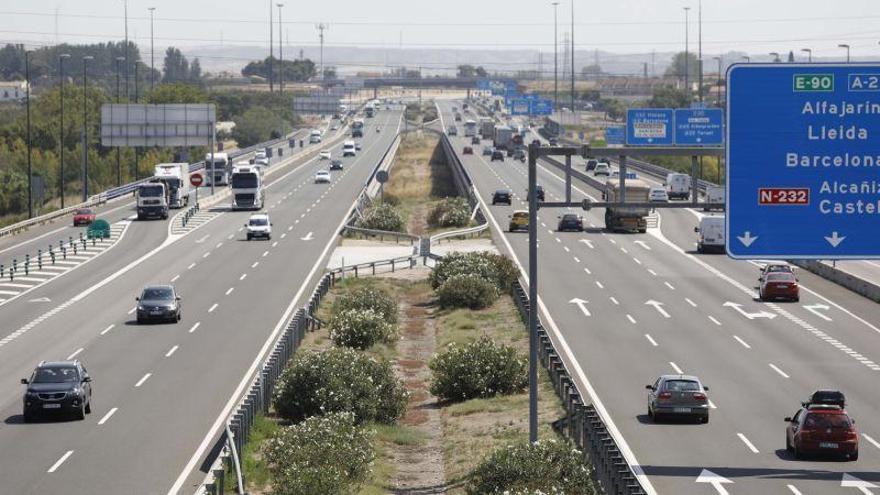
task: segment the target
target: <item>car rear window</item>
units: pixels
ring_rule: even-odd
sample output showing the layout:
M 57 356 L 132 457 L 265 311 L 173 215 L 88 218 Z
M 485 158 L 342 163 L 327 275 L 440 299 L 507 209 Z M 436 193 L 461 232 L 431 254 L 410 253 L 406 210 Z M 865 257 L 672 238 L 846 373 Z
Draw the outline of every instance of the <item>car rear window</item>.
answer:
M 574 221 L 578 220 L 578 219 L 577 215 L 571 214 L 566 214 L 564 215 L 563 216 L 563 220 L 566 221 Z
M 512 216 L 519 219 L 528 217 L 528 213 L 526 212 L 517 212 Z
M 92 210 L 86 209 L 81 209 L 76 211 L 76 214 L 81 215 L 88 215 L 92 214 Z
M 795 278 L 791 273 L 781 272 L 771 273 L 767 276 L 767 281 L 782 282 L 794 282 Z
M 690 380 L 671 380 L 665 382 L 664 390 L 669 391 L 700 391 L 701 388 L 698 382 Z
M 820 428 L 850 428 L 852 425 L 850 418 L 845 413 L 823 413 L 819 414 L 815 413 L 809 413 L 806 418 L 804 424 L 805 427 Z

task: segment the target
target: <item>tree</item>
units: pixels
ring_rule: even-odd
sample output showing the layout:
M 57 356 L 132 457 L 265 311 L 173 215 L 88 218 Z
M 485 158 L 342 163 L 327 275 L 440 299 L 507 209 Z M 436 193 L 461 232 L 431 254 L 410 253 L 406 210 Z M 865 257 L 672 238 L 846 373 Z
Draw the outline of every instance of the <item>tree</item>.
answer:
M 487 71 L 481 66 L 476 67 L 472 65 L 468 64 L 462 64 L 457 67 L 458 72 L 457 73 L 457 78 L 471 78 L 478 77 L 483 78 L 488 76 Z
M 648 106 L 654 108 L 685 108 L 690 106 L 692 99 L 687 91 L 670 87 L 661 87 L 654 90 L 652 97 L 647 103 Z
M 696 81 L 699 77 L 699 68 L 697 56 L 689 51 L 685 57 L 685 52 L 678 52 L 673 58 L 671 65 L 666 70 L 664 74 L 667 77 L 672 77 L 684 80 L 685 74 L 685 65 L 687 65 L 688 81 Z
M 172 47 L 168 47 L 165 55 L 163 72 L 164 72 L 162 81 L 166 83 L 184 82 L 190 80 L 191 74 L 188 61 L 179 49 Z
M 170 103 L 207 103 L 209 100 L 207 94 L 200 88 L 193 85 L 182 83 L 174 83 L 172 84 L 161 84 L 157 86 L 145 96 L 147 100 L 150 104 Z
M 325 67 L 324 69 L 324 73 L 323 78 L 326 79 L 335 79 L 337 76 L 337 72 L 335 67 Z
M 190 69 L 189 80 L 193 82 L 197 82 L 201 80 L 201 70 L 199 58 L 195 58 L 191 64 Z
M 621 101 L 614 99 L 603 99 L 598 102 L 599 109 L 605 112 L 607 118 L 614 120 L 622 119 L 626 113 L 626 106 Z
M 592 78 L 600 76 L 603 73 L 601 67 L 597 64 L 592 64 L 582 68 L 581 73 L 583 77 L 588 78 Z
M 265 59 L 253 61 L 249 63 L 242 69 L 241 74 L 246 77 L 255 76 L 261 77 L 268 80 L 269 74 L 269 66 L 271 61 L 272 69 L 273 81 L 277 81 L 280 77 L 281 70 L 283 71 L 284 81 L 291 82 L 304 82 L 309 80 L 317 75 L 317 71 L 314 62 L 308 59 L 298 60 L 286 60 L 282 62 L 274 57 L 266 57 Z
M 239 147 L 245 147 L 274 138 L 280 137 L 291 130 L 291 126 L 278 115 L 274 113 L 268 108 L 261 106 L 252 106 L 242 114 L 233 118 L 236 125 L 232 132 L 232 137 L 237 143 Z

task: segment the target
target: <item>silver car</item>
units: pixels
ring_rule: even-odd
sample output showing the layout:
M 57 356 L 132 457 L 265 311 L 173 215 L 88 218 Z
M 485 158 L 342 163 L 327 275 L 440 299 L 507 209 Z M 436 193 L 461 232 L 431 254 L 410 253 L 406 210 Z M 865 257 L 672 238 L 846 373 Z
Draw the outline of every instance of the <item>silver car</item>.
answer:
M 691 417 L 702 423 L 709 423 L 709 400 L 707 395 L 708 387 L 703 385 L 696 376 L 686 375 L 662 375 L 651 385 L 645 385 L 648 392 L 648 414 L 656 423 L 663 417 Z

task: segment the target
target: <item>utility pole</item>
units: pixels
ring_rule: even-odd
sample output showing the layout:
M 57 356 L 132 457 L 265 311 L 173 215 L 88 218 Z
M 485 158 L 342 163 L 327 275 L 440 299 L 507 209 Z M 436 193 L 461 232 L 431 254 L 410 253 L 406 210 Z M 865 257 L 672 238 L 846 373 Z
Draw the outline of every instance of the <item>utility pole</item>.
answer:
M 116 57 L 116 104 L 121 103 L 120 98 L 120 90 L 119 86 L 120 82 L 120 67 L 119 69 L 120 62 L 124 62 L 126 60 L 125 57 Z M 117 146 L 116 149 L 116 161 L 117 169 L 116 173 L 117 183 L 117 187 L 121 186 L 121 147 Z
M 574 0 L 571 0 L 571 68 L 570 66 L 571 74 L 571 92 L 570 97 L 571 107 L 571 111 L 574 116 L 575 112 L 575 53 L 574 30 Z
M 698 50 L 699 86 L 698 94 L 700 102 L 703 102 L 703 70 L 702 47 L 702 32 L 701 28 L 702 24 L 702 8 L 701 10 L 702 1 L 699 0 L 698 7 Z
M 59 192 L 61 204 L 61 209 L 64 209 L 64 152 L 65 145 L 64 140 L 64 67 L 64 60 L 70 58 L 70 54 L 60 54 L 59 57 L 60 79 L 60 131 L 59 135 L 60 146 L 59 155 L 60 157 Z
M 322 82 L 325 80 L 324 65 L 324 59 L 323 55 L 324 49 L 324 31 L 329 29 L 329 25 L 326 25 L 322 22 L 317 25 L 316 28 L 319 32 L 320 48 L 320 78 Z
M 129 48 L 127 14 L 127 0 L 123 0 L 124 6 L 124 20 L 125 38 L 124 57 L 125 65 L 124 69 L 125 79 L 125 91 L 126 99 L 128 100 L 130 94 L 129 89 Z
M 151 91 L 154 87 L 155 81 L 154 56 L 154 15 L 155 7 L 149 7 L 148 9 L 150 13 L 150 56 L 151 54 L 150 60 L 151 64 L 150 65 L 151 70 L 150 75 L 150 87 Z
M 88 133 L 87 110 L 87 63 L 89 60 L 93 60 L 93 56 L 88 55 L 83 57 L 83 137 L 82 149 L 83 153 L 83 170 L 82 199 L 84 203 L 88 198 Z
M 559 1 L 551 2 L 554 9 L 554 107 L 558 112 L 558 45 L 558 9 Z
M 139 104 L 139 96 L 138 73 L 138 66 L 136 63 L 134 66 L 134 102 Z M 134 148 L 134 177 L 135 181 L 138 180 L 138 171 L 139 163 L 138 148 L 136 145 Z
M 282 12 L 281 10 L 284 5 L 282 2 L 277 4 L 278 10 L 279 42 L 279 86 L 279 93 L 283 93 L 284 75 L 282 37 Z
M 28 219 L 33 218 L 33 196 L 31 147 L 30 116 L 30 89 L 29 66 L 29 57 L 30 51 L 25 50 L 25 65 L 26 87 L 26 129 L 27 151 L 28 197 Z
M 689 56 L 688 19 L 688 13 L 691 7 L 684 7 L 685 17 L 685 69 L 684 80 L 685 92 L 687 96 L 689 93 Z
M 274 28 L 272 16 L 272 2 L 273 1 L 269 0 L 269 45 L 270 51 L 268 63 L 268 74 L 270 94 L 273 91 L 273 43 L 274 45 L 273 36 Z

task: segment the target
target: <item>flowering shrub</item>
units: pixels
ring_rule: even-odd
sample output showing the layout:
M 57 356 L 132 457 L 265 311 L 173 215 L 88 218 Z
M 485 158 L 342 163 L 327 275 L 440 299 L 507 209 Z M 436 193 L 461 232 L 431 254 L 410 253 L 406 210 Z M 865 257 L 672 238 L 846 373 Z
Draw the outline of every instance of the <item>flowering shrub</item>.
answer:
M 441 307 L 466 307 L 472 309 L 482 309 L 492 305 L 499 296 L 497 288 L 488 280 L 477 275 L 466 274 L 462 275 L 456 274 L 446 280 L 436 291 L 437 298 Z
M 453 401 L 461 401 L 481 397 L 489 397 L 499 394 L 507 394 L 519 392 L 525 388 L 528 382 L 527 373 L 527 359 L 519 354 L 513 347 L 495 343 L 489 338 L 485 336 L 464 345 L 449 344 L 446 349 L 434 356 L 429 364 L 433 376 L 430 388 L 431 393 L 442 399 Z
M 391 324 L 387 322 L 383 314 L 372 309 L 347 309 L 333 315 L 329 329 L 330 337 L 335 345 L 364 350 L 379 342 L 393 342 L 397 335 L 396 328 Z
M 335 300 L 331 309 L 331 314 L 336 315 L 346 310 L 363 310 L 370 309 L 377 312 L 390 324 L 396 324 L 398 321 L 398 304 L 384 289 L 370 285 L 355 288 L 342 294 Z
M 349 492 L 367 479 L 375 455 L 372 443 L 373 432 L 358 425 L 352 413 L 345 412 L 310 418 L 298 424 L 281 428 L 263 447 L 263 452 L 272 475 L 274 493 L 279 495 L 341 494 Z
M 367 209 L 359 223 L 360 227 L 369 229 L 396 232 L 404 232 L 405 229 L 404 220 L 393 205 L 384 202 L 380 202 Z
M 544 494 L 591 495 L 598 493 L 591 478 L 591 467 L 585 463 L 583 454 L 566 442 L 553 440 L 545 440 L 532 444 L 524 442 L 497 449 L 470 473 L 466 488 L 467 494 L 527 494 L 531 495 Z
M 352 412 L 359 423 L 374 421 L 388 424 L 397 420 L 405 411 L 408 395 L 402 382 L 396 378 L 390 365 L 349 348 L 340 347 L 318 352 L 298 352 L 289 367 L 285 369 L 278 381 L 273 399 L 274 407 L 280 416 L 295 423 L 309 417 L 339 412 Z
M 461 197 L 447 197 L 440 201 L 429 214 L 428 223 L 435 227 L 465 227 L 470 221 L 470 208 L 466 199 Z
M 443 257 L 436 265 L 429 276 L 432 288 L 437 289 L 449 278 L 455 275 L 477 275 L 489 281 L 500 291 L 508 291 L 511 285 L 518 275 L 518 271 L 514 263 L 505 256 L 487 252 L 471 252 L 467 253 L 453 252 Z

